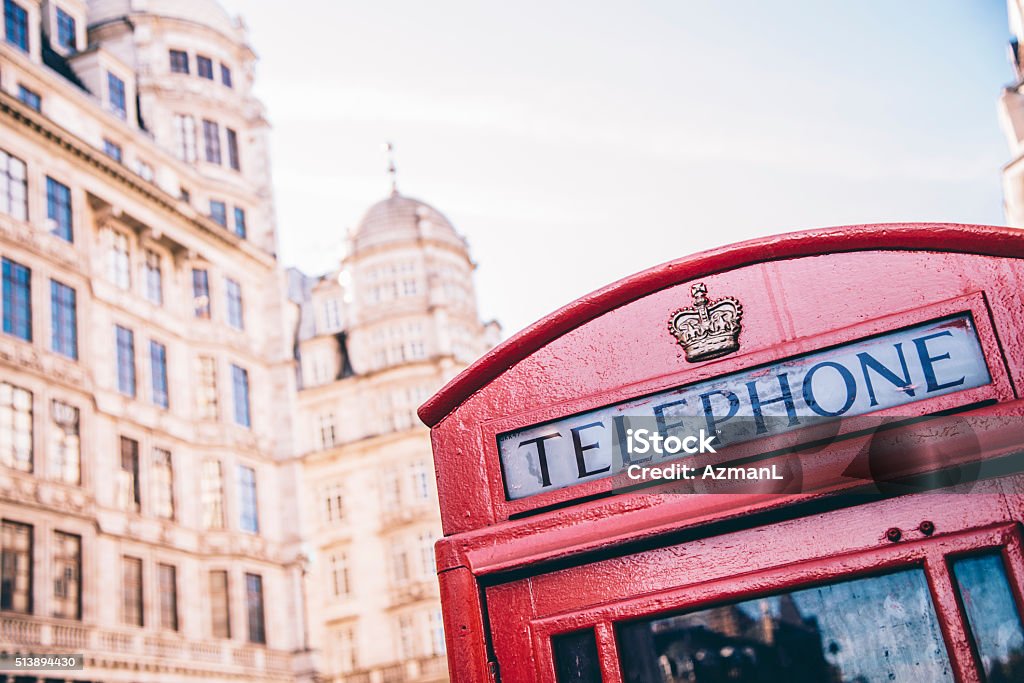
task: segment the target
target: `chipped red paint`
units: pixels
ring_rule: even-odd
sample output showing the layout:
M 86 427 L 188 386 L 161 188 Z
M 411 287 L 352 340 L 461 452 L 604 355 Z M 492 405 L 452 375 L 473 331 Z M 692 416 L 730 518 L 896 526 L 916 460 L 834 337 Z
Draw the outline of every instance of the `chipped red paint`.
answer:
M 1024 234 L 1014 229 L 940 224 L 858 226 L 790 234 L 736 245 L 677 260 L 630 277 L 572 303 L 505 342 L 458 376 L 420 409 L 420 417 L 431 426 L 444 533 L 436 548 L 452 681 L 487 681 L 496 669 L 502 681 L 554 681 L 550 635 L 582 627 L 595 628 L 605 681 L 620 680 L 614 626 L 620 620 L 914 562 L 924 562 L 957 681 L 978 681 L 977 666 L 944 559 L 950 553 L 997 546 L 1004 555 L 1019 600 L 1024 574 L 1018 527 L 1024 519 L 1024 499 L 1010 483 L 1024 486 L 1024 478 L 984 483 L 968 498 L 944 492 L 853 504 L 832 494 L 863 483 L 874 474 L 865 459 L 868 437 L 853 436 L 799 456 L 804 485 L 799 494 L 663 495 L 653 489 L 612 496 L 612 480 L 597 480 L 515 501 L 505 498 L 496 442 L 497 434 L 966 311 L 971 313 L 992 380 L 991 384 L 915 402 L 889 413 L 900 417 L 956 410 L 975 419 L 976 440 L 952 438 L 943 441 L 945 462 L 963 462 L 1012 454 L 1024 440 L 1024 308 Z M 708 362 L 688 363 L 665 323 L 670 312 L 691 302 L 690 285 L 704 281 L 715 297 L 736 297 L 744 310 L 739 352 Z M 893 431 L 891 448 L 900 452 L 900 473 L 930 470 L 935 453 L 916 445 L 922 428 L 956 432 L 956 415 Z M 794 442 L 791 433 L 735 447 L 735 453 L 759 453 Z M 889 529 L 900 529 L 900 541 L 887 540 Z

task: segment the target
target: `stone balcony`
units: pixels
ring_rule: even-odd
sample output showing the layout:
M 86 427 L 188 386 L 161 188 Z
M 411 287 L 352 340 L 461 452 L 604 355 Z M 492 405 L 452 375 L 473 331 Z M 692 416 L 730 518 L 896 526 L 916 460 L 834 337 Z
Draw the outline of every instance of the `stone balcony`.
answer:
M 443 656 L 423 657 L 385 666 L 365 669 L 322 679 L 327 683 L 437 683 L 449 681 L 448 676 L 447 657 Z
M 259 681 L 293 681 L 292 657 L 289 652 L 227 641 L 191 641 L 174 634 L 150 633 L 140 630 L 113 630 L 76 622 L 23 615 L 3 614 L 0 618 L 0 649 L 12 652 L 38 654 L 52 653 L 85 654 L 85 668 L 96 672 L 124 669 L 155 672 L 179 672 L 205 680 L 229 678 Z

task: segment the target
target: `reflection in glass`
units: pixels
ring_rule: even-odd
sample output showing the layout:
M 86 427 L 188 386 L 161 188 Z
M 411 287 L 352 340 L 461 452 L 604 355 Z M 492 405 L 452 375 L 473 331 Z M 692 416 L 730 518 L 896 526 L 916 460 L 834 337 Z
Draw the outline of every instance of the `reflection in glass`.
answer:
M 923 570 L 913 569 L 882 576 L 846 581 L 702 610 L 698 612 L 631 623 L 621 627 L 618 634 L 624 680 L 631 683 L 910 683 L 950 681 L 954 680 Z
M 1004 683 L 1024 681 L 1024 633 L 1002 560 L 998 552 L 956 560 L 952 567 L 971 631 L 988 683 Z
M 602 683 L 595 634 L 592 628 L 575 632 L 554 636 L 552 642 L 556 672 L 556 680 L 560 683 Z

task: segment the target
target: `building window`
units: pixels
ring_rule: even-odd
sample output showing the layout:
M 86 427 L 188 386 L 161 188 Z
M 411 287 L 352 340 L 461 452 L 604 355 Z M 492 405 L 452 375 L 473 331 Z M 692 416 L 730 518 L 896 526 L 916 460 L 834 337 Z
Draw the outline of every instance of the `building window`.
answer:
M 156 448 L 153 452 L 152 466 L 150 475 L 153 489 L 153 514 L 159 518 L 168 519 L 174 519 L 174 478 L 172 458 L 171 453 L 167 450 Z
M 70 191 L 69 187 L 47 176 L 47 217 L 52 223 L 50 227 L 51 233 L 69 242 L 73 241 L 72 234 L 72 209 Z
M 343 520 L 345 515 L 343 489 L 342 484 L 338 483 L 330 486 L 324 491 L 325 505 L 325 518 L 328 523 L 337 522 Z
M 228 571 L 214 570 L 209 573 L 209 591 L 211 614 L 212 636 L 222 638 L 231 638 L 230 619 L 230 605 L 228 585 Z
M 26 10 L 12 0 L 4 0 L 5 33 L 7 42 L 26 52 L 29 52 L 28 31 L 28 16 Z
M 226 64 L 221 64 L 220 67 L 222 84 L 230 88 L 233 87 L 232 74 L 231 70 Z
M 240 170 L 240 163 L 238 143 L 237 134 L 235 130 L 226 127 L 227 144 L 228 150 L 229 164 L 230 168 L 237 171 Z
M 348 554 L 344 551 L 338 551 L 330 555 L 330 586 L 333 596 L 338 597 L 347 597 L 350 593 L 350 574 Z
M 165 409 L 169 407 L 166 346 L 151 339 L 150 344 L 150 353 L 152 401 L 155 405 Z
M 54 617 L 81 620 L 81 536 L 54 530 L 53 537 L 53 587 L 54 585 L 52 612 Z
M 211 59 L 201 55 L 196 55 L 197 75 L 201 78 L 212 80 L 213 78 L 213 63 Z
M 398 634 L 399 656 L 403 659 L 409 659 L 416 656 L 415 637 L 413 614 L 403 614 L 398 616 Z
M 389 555 L 392 581 L 396 584 L 400 584 L 408 582 L 409 578 L 408 553 L 404 542 L 400 539 L 392 539 L 389 546 Z
M 222 471 L 220 461 L 215 459 L 207 459 L 203 461 L 201 473 L 201 490 L 203 526 L 207 529 L 224 529 L 224 496 Z
M 259 533 L 259 527 L 257 497 L 256 472 L 252 467 L 239 465 L 237 469 L 239 501 L 240 530 L 252 533 Z
M 332 298 L 324 302 L 324 315 L 326 330 L 329 332 L 337 330 L 341 327 L 340 308 L 338 300 Z
M 249 387 L 249 378 L 247 370 L 232 364 L 232 379 L 234 410 L 234 417 L 235 423 L 241 426 L 247 427 L 251 427 L 250 412 Z
M 421 501 L 429 500 L 430 496 L 430 486 L 429 482 L 430 476 L 430 469 L 425 461 L 417 461 L 411 468 L 412 486 L 415 498 Z
M 169 51 L 170 61 L 170 68 L 172 73 L 189 74 L 189 56 L 187 52 L 173 49 Z
M 168 564 L 159 563 L 157 567 L 158 571 L 158 582 L 160 597 L 160 626 L 165 630 L 178 631 L 178 611 L 177 580 L 176 567 Z
M 5 382 L 0 382 L 0 465 L 25 472 L 33 472 L 33 411 L 32 406 L 33 396 L 30 391 Z
M 136 392 L 136 375 L 133 331 L 118 325 L 115 329 L 116 333 L 116 349 L 118 390 L 124 395 L 135 398 Z
M 77 49 L 77 43 L 76 22 L 73 17 L 60 8 L 56 8 L 57 42 L 59 46 L 65 50 L 73 52 Z
M 356 636 L 356 630 L 351 626 L 346 626 L 337 630 L 336 634 L 337 646 L 336 650 L 339 659 L 338 664 L 338 668 L 341 673 L 349 673 L 354 671 L 359 668 L 358 646 Z
M 319 415 L 319 432 L 321 449 L 326 449 L 331 448 L 336 445 L 335 417 L 333 413 Z
M 26 341 L 32 341 L 31 284 L 31 270 L 17 262 L 4 258 L 2 262 L 2 272 L 3 284 L 2 288 L 3 304 L 3 332 Z
M 177 156 L 183 161 L 190 163 L 194 163 L 197 159 L 197 149 L 195 119 L 189 115 L 176 114 L 174 117 L 174 124 L 177 146 Z
M 49 459 L 50 478 L 67 484 L 78 485 L 81 480 L 80 466 L 81 454 L 79 409 L 60 401 L 54 400 L 51 406 L 51 442 L 53 446 Z
M 120 469 L 118 473 L 118 486 L 119 506 L 121 510 L 139 512 L 141 508 L 141 498 L 139 456 L 139 445 L 136 440 L 121 436 L 120 441 Z
M 235 234 L 244 239 L 247 235 L 246 218 L 245 209 L 238 207 L 234 207 L 234 224 Z
M 429 621 L 431 636 L 432 653 L 436 656 L 441 656 L 446 655 L 446 645 L 443 621 L 443 616 L 441 610 L 435 609 L 429 614 Z
M 194 298 L 193 305 L 195 318 L 208 319 L 211 317 L 211 304 L 210 300 L 208 272 L 204 269 L 192 269 L 193 292 Z
M 136 159 L 135 164 L 135 172 L 144 180 L 148 182 L 153 182 L 154 178 L 154 170 L 152 165 L 140 159 Z
M 236 281 L 230 278 L 226 278 L 226 290 L 228 321 L 231 326 L 240 330 L 244 328 L 243 307 L 242 293 L 240 284 Z
M 103 144 L 103 150 L 106 155 L 120 164 L 123 159 L 123 151 L 120 145 L 108 139 L 104 139 Z
M 197 390 L 197 406 L 200 419 L 216 420 L 218 416 L 218 403 L 216 373 L 216 363 L 213 357 L 199 357 L 199 380 Z
M 0 149 L 0 211 L 18 220 L 27 220 L 27 176 L 25 163 L 19 159 L 10 155 L 4 151 Z
M 41 98 L 39 94 L 23 85 L 19 84 L 18 89 L 18 100 L 35 111 L 40 112 L 41 110 Z
M 144 272 L 146 298 L 152 303 L 159 306 L 162 305 L 162 277 L 161 258 L 158 252 L 147 249 L 145 253 Z
M 138 558 L 122 556 L 122 623 L 140 627 L 144 625 L 143 602 L 143 591 L 142 560 Z
M 226 205 L 224 201 L 210 199 L 210 217 L 214 222 L 223 227 L 227 227 L 227 218 Z
M 114 230 L 109 230 L 110 245 L 108 265 L 108 277 L 115 285 L 122 289 L 129 289 L 131 282 L 130 254 L 128 237 L 124 234 Z
M 389 510 L 397 509 L 402 503 L 402 490 L 400 478 L 394 470 L 388 470 L 382 473 L 381 489 L 382 503 L 384 509 Z
M 420 572 L 422 577 L 433 577 L 436 573 L 436 567 L 434 549 L 435 535 L 428 531 L 423 531 L 418 534 L 417 542 L 419 550 Z
M 127 119 L 125 84 L 124 81 L 109 71 L 107 74 L 108 92 L 108 101 L 111 111 L 121 119 Z
M 77 331 L 76 290 L 57 281 L 51 279 L 51 343 L 53 351 L 72 359 L 77 359 Z
M 247 573 L 245 577 L 246 585 L 246 600 L 248 620 L 248 640 L 253 643 L 266 644 L 266 638 L 264 616 L 263 585 L 261 576 Z
M 205 158 L 207 162 L 218 164 L 222 164 L 221 153 L 221 148 L 219 134 L 219 125 L 215 122 L 203 119 L 203 131 Z
M 7 520 L 3 520 L 0 535 L 0 610 L 22 613 L 32 613 L 32 556 L 33 526 Z

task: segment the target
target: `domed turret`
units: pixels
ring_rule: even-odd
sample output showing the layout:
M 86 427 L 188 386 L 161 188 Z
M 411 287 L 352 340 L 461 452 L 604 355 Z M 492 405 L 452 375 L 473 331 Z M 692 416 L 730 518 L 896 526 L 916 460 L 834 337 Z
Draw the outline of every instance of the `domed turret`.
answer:
M 237 28 L 237 24 L 216 0 L 91 0 L 89 7 L 90 20 L 94 24 L 135 14 L 143 13 L 149 15 L 183 20 L 209 27 L 229 35 L 233 35 Z
M 435 239 L 450 242 L 460 247 L 465 247 L 465 240 L 458 235 L 450 222 L 441 212 L 424 202 L 393 192 L 389 197 L 371 206 L 359 223 L 353 237 L 353 251 L 361 251 L 381 244 L 422 239 Z

